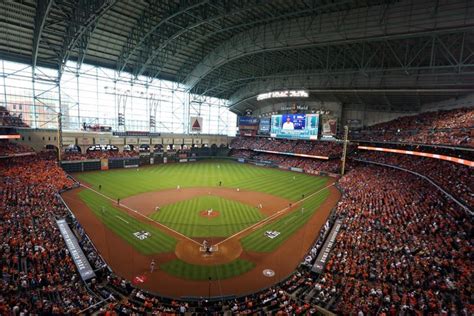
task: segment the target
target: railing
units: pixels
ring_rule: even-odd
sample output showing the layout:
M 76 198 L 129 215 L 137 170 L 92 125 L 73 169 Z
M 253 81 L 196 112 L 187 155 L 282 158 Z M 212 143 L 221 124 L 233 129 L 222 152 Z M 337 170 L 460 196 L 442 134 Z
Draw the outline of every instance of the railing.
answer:
M 78 312 L 77 315 L 87 315 L 91 313 L 89 312 L 95 311 L 97 307 L 101 306 L 107 302 L 111 298 L 105 298 L 107 299 L 102 299 L 102 300 L 84 309 Z

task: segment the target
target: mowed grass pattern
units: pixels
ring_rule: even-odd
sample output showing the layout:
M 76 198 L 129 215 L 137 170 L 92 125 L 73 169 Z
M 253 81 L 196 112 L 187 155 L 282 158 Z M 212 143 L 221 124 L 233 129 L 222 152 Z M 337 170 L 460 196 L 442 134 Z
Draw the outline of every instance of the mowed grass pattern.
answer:
M 74 175 L 80 180 L 89 183 L 96 189 L 101 185 L 101 192 L 113 198 L 123 198 L 141 193 L 166 189 L 175 188 L 179 185 L 183 188 L 190 187 L 217 187 L 221 180 L 223 187 L 229 187 L 268 193 L 294 201 L 300 200 L 303 194 L 308 195 L 318 190 L 326 185 L 327 179 L 323 177 L 317 177 L 295 172 L 285 172 L 277 169 L 258 167 L 252 165 L 223 160 L 202 161 L 204 162 L 166 164 L 136 169 L 121 169 L 105 171 L 81 173 Z
M 151 215 L 150 217 L 167 226 L 189 237 L 224 237 L 229 236 L 263 219 L 263 214 L 256 208 L 236 201 L 230 200 L 217 196 L 202 196 L 182 201 L 162 207 L 161 210 Z M 202 217 L 199 213 L 208 209 L 212 209 L 220 213 L 217 217 Z
M 207 281 L 210 276 L 212 280 L 220 280 L 229 278 L 240 275 L 254 268 L 255 264 L 247 260 L 238 259 L 226 264 L 210 266 L 204 266 L 189 264 L 178 259 L 160 265 L 160 269 L 165 271 L 170 274 L 185 279 Z
M 305 224 L 324 201 L 325 201 L 329 194 L 329 189 L 325 189 L 320 192 L 308 198 L 295 210 L 276 221 L 260 228 L 240 240 L 244 250 L 260 252 L 271 252 L 277 248 L 289 237 Z M 265 234 L 265 232 L 270 230 L 280 232 L 280 235 L 273 239 L 268 238 Z
M 110 229 L 142 253 L 146 255 L 174 251 L 176 243 L 175 239 L 152 225 L 144 223 L 127 214 L 128 213 L 113 206 L 109 200 L 94 192 L 89 190 L 84 190 L 79 193 L 80 197 L 103 223 Z M 133 235 L 134 232 L 146 231 L 152 235 L 144 240 L 140 240 Z

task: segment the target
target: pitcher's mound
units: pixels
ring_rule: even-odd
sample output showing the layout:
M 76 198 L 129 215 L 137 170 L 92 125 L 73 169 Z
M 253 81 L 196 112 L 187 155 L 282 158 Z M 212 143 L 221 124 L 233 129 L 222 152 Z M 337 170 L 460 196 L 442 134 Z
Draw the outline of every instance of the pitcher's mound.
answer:
M 210 218 L 218 217 L 221 214 L 217 211 L 213 210 L 211 211 L 207 210 L 204 210 L 199 213 L 199 214 L 201 217 Z

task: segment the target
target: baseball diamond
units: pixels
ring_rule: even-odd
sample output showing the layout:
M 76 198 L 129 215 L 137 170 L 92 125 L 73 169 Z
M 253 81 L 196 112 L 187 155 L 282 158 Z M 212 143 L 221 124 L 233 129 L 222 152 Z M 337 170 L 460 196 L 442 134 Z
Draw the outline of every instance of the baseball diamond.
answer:
M 474 0 L 21 0 L 0 1 L 0 315 L 354 315 L 361 316 L 380 315 L 474 315 L 474 220 Z
M 288 276 L 308 250 L 318 231 L 317 226 L 309 230 L 307 225 L 322 225 L 329 211 L 338 199 L 339 194 L 328 177 L 314 176 L 224 161 L 205 161 L 186 164 L 173 164 L 142 168 L 138 172 L 132 168 L 103 172 L 90 172 L 73 175 L 82 183 L 82 187 L 63 194 L 64 200 L 83 224 L 85 230 L 96 244 L 106 260 L 115 271 L 125 277 L 142 273 L 148 268 L 146 262 L 152 258 L 158 263 L 158 269 L 143 282 L 139 287 L 170 296 L 195 295 L 204 296 L 208 294 L 207 284 L 209 277 L 227 285 L 221 289 L 215 288 L 216 295 L 238 295 L 258 290 Z M 127 251 L 126 257 L 108 256 L 115 249 L 123 246 Z M 200 251 L 203 241 L 218 249 L 207 254 Z M 274 270 L 277 278 L 266 278 L 261 272 L 265 267 Z M 203 210 L 220 213 L 218 217 L 206 218 L 201 215 Z M 278 237 L 270 238 L 264 233 L 268 230 L 279 231 Z M 172 280 L 175 286 L 159 281 L 162 277 Z M 258 278 L 253 282 L 244 282 L 250 278 Z M 131 265 L 129 261 L 145 263 Z M 187 282 L 193 282 L 193 287 L 187 286 Z M 111 239 L 111 234 L 120 237 Z

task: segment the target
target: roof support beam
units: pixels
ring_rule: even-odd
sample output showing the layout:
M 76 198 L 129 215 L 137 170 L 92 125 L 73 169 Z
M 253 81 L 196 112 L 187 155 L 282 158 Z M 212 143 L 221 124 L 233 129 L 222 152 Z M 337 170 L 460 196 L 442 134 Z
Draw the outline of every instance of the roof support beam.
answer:
M 254 64 L 247 56 L 216 70 L 191 91 L 195 93 L 212 95 L 223 93 L 228 96 L 237 90 L 235 84 L 278 76 L 287 77 L 317 74 L 326 76 L 329 81 L 339 75 L 362 75 L 369 79 L 380 74 L 399 74 L 407 77 L 427 74 L 446 73 L 462 75 L 474 71 L 474 62 L 461 63 L 460 59 L 453 60 L 448 56 L 460 56 L 459 49 L 467 50 L 470 46 L 474 49 L 474 44 L 462 44 L 466 34 L 474 35 L 474 30 L 460 33 L 447 34 L 443 36 L 426 35 L 422 37 L 403 39 L 397 39 L 390 41 L 382 39 L 378 41 L 368 42 L 363 42 L 298 50 L 286 50 L 286 54 L 281 55 L 281 51 L 256 55 L 249 55 L 260 64 Z M 430 61 L 429 55 L 433 37 L 437 38 L 431 48 L 434 52 L 432 61 Z M 306 56 L 311 55 L 312 59 L 297 57 L 301 55 Z M 370 51 L 375 53 L 365 54 L 364 51 Z M 285 61 L 292 60 L 291 64 Z M 416 45 L 411 44 L 415 41 Z
M 436 94 L 449 92 L 470 93 L 474 92 L 474 89 L 471 84 L 471 78 L 474 73 L 473 71 L 460 75 L 450 73 L 429 73 L 422 75 L 417 75 L 407 76 L 401 73 L 385 73 L 371 74 L 370 78 L 360 73 L 348 74 L 339 74 L 328 81 L 327 74 L 315 73 L 310 75 L 303 73 L 290 76 L 283 74 L 279 76 L 249 80 L 236 81 L 226 84 L 237 88 L 238 90 L 230 96 L 229 101 L 230 108 L 236 107 L 244 101 L 253 99 L 257 95 L 263 92 L 285 89 L 300 89 L 304 86 L 306 90 L 321 93 L 325 92 L 337 94 L 340 93 L 378 93 L 383 92 L 390 93 L 402 93 L 405 91 L 409 91 L 421 93 L 431 93 Z
M 152 36 L 156 30 L 163 26 L 170 26 L 171 20 L 184 14 L 188 11 L 203 5 L 210 0 L 196 1 L 190 1 L 170 2 L 168 7 L 163 14 L 160 1 L 151 1 L 150 6 L 143 11 L 142 15 L 138 18 L 137 23 L 132 29 L 128 36 L 125 46 L 123 48 L 117 63 L 117 70 L 120 72 L 126 68 L 134 54 L 140 51 L 140 49 L 148 43 L 153 40 Z
M 36 6 L 35 25 L 33 37 L 32 60 L 33 74 L 35 71 L 37 62 L 39 47 L 45 23 L 51 9 L 54 0 L 36 0 Z
M 338 12 L 319 15 L 315 22 L 311 23 L 311 31 L 301 32 L 294 26 L 303 18 L 277 22 L 282 32 L 273 32 L 276 26 L 272 24 L 267 24 L 237 35 L 221 45 L 205 57 L 189 74 L 185 82 L 186 86 L 191 89 L 213 71 L 244 56 L 272 51 L 310 47 L 321 45 L 329 45 L 339 42 L 361 41 L 373 38 L 388 38 L 396 36 L 419 36 L 424 33 L 450 31 L 472 28 L 474 27 L 474 17 L 466 16 L 465 7 L 466 0 L 455 0 L 441 3 L 436 18 L 426 8 L 431 6 L 431 0 L 421 0 L 417 1 L 401 1 L 384 8 L 377 6 L 355 9 L 345 12 L 344 19 L 340 17 L 342 13 Z M 383 25 L 379 23 L 381 14 L 385 15 Z M 407 10 L 412 13 L 406 15 Z M 258 34 L 256 38 L 252 34 Z M 313 34 L 309 38 L 307 34 Z
M 73 15 L 67 26 L 59 61 L 59 76 L 61 76 L 65 66 L 72 52 L 77 48 L 79 48 L 79 64 L 81 64 L 87 49 L 90 35 L 94 30 L 100 17 L 115 4 L 116 0 L 78 0 L 73 11 Z
M 189 44 L 196 36 L 195 30 L 204 25 L 208 25 L 215 29 L 223 29 L 219 23 L 227 17 L 240 14 L 246 12 L 250 12 L 257 7 L 265 5 L 269 0 L 262 1 L 256 0 L 250 0 L 251 3 L 245 2 L 232 2 L 232 8 L 225 8 L 230 4 L 216 2 L 215 4 L 209 3 L 212 1 L 203 1 L 188 7 L 181 12 L 187 16 L 184 20 L 180 15 L 172 14 L 166 18 L 166 23 L 160 21 L 158 26 L 153 27 L 151 35 L 149 32 L 145 34 L 146 38 L 140 41 L 138 45 L 132 50 L 132 54 L 135 50 L 138 54 L 135 76 L 139 76 L 149 69 L 152 64 L 157 61 L 158 56 L 162 54 L 165 49 L 173 51 L 179 51 L 181 47 Z M 157 69 L 150 75 L 153 77 L 158 77 L 169 58 L 161 58 L 158 62 Z M 174 54 L 164 54 L 169 57 Z M 125 67 L 127 65 L 122 65 L 121 68 Z

